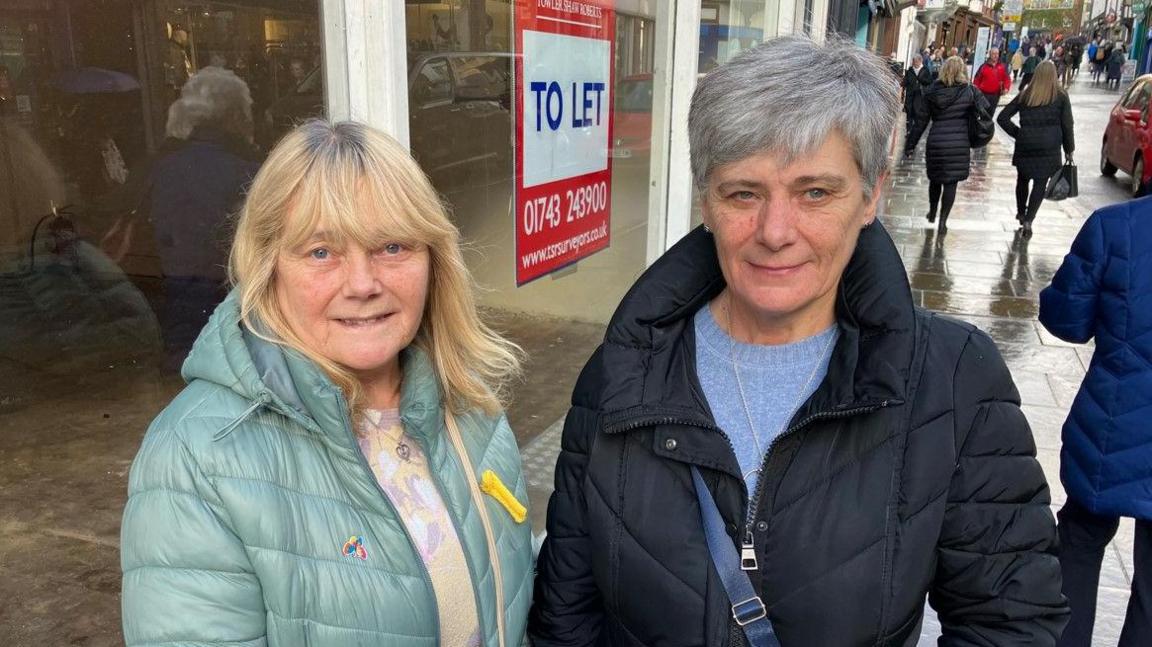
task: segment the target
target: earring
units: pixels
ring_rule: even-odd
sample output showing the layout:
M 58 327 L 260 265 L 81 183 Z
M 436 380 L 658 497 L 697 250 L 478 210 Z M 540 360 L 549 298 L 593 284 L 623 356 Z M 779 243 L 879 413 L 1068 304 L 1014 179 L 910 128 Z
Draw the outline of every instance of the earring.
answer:
M 708 233 L 712 233 L 712 231 L 707 224 L 703 224 L 703 228 L 704 232 Z

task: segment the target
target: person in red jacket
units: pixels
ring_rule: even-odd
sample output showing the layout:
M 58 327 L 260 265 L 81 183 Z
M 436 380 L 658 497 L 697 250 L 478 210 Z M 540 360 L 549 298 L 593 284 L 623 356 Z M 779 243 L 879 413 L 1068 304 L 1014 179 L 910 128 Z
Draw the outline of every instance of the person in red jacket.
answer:
M 1012 80 L 1008 68 L 1000 59 L 998 48 L 992 48 L 989 52 L 988 57 L 981 65 L 977 71 L 973 80 L 973 85 L 984 95 L 993 114 L 995 113 L 1000 97 L 1011 89 Z

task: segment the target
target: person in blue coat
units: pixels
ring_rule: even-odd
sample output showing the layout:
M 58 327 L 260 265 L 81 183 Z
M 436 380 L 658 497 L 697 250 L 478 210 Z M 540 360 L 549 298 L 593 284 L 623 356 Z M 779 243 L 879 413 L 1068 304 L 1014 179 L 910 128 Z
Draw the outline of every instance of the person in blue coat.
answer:
M 1152 410 L 1152 197 L 1101 208 L 1086 221 L 1050 285 L 1040 295 L 1040 321 L 1053 335 L 1076 344 L 1095 339 L 1095 348 L 1089 369 L 1063 428 L 1060 474 L 1068 499 L 1058 515 L 1064 593 L 1073 613 L 1059 646 L 1091 645 L 1100 569 L 1105 549 L 1116 533 L 1120 517 L 1136 518 L 1131 595 L 1119 646 L 1152 645 L 1152 425 L 1148 419 Z

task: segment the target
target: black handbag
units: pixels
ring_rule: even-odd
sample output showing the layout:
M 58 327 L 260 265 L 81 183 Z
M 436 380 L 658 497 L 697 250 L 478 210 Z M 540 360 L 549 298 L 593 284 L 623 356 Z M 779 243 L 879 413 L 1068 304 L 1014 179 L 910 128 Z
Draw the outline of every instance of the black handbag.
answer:
M 995 131 L 995 125 L 991 111 L 980 100 L 981 96 L 977 96 L 974 87 L 969 85 L 969 90 L 972 96 L 973 106 L 969 114 L 968 129 L 970 148 L 980 148 L 986 146 L 993 138 Z
M 1069 159 L 1061 168 L 1049 181 L 1045 195 L 1046 199 L 1056 201 L 1077 197 L 1078 193 L 1077 167 Z

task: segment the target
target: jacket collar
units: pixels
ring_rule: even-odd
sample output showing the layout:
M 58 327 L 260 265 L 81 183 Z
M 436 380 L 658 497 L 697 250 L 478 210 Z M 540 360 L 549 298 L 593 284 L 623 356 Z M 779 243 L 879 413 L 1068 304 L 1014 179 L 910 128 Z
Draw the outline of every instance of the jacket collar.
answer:
M 693 316 L 725 287 L 712 236 L 699 227 L 675 245 L 641 276 L 624 298 L 609 324 L 602 353 L 600 411 L 606 432 L 623 431 L 661 420 L 675 420 L 702 426 L 714 425 L 696 378 Z M 831 357 L 827 376 L 796 417 L 803 417 L 819 411 L 846 411 L 879 403 L 903 401 L 914 348 L 914 308 L 905 269 L 892 240 L 878 221 L 862 231 L 855 251 L 843 275 L 838 289 L 837 322 L 842 332 Z
M 182 373 L 186 381 L 199 379 L 215 383 L 253 402 L 253 407 L 241 419 L 260 406 L 271 408 L 295 420 L 310 430 L 328 435 L 340 434 L 347 423 L 346 402 L 340 390 L 315 363 L 295 351 L 267 339 L 268 333 L 259 335 L 246 327 L 241 319 L 238 296 L 234 291 L 219 305 L 197 340 L 183 367 Z M 427 353 L 415 346 L 410 346 L 401 353 L 403 380 L 401 391 L 400 412 L 407 434 L 422 440 L 438 432 L 441 413 L 439 384 Z M 229 422 L 229 430 L 241 421 Z

